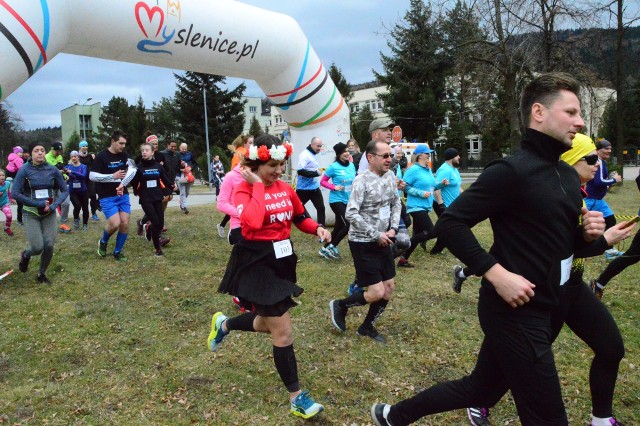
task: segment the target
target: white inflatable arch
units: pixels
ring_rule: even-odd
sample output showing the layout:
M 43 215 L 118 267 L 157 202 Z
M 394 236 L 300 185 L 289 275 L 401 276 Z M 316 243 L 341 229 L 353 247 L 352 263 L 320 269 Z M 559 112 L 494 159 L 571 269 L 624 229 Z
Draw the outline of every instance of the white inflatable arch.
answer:
M 291 17 L 230 0 L 126 0 L 104 1 L 70 0 L 0 0 L 0 100 L 4 99 L 60 52 L 106 59 L 193 71 L 255 80 L 279 110 L 291 129 L 291 138 L 294 145 L 294 169 L 298 154 L 306 147 L 314 135 L 324 139 L 326 151 L 320 156 L 321 165 L 327 165 L 335 159 L 331 146 L 349 139 L 349 109 L 300 27 Z M 327 216 L 331 217 L 331 211 L 327 208 Z

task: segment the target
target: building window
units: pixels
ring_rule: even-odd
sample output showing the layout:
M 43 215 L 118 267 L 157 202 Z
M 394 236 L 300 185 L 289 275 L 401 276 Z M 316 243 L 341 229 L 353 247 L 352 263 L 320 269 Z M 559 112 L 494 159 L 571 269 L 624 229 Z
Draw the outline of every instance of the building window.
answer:
M 274 116 L 275 122 L 276 125 L 283 123 L 283 120 L 281 115 L 276 115 Z
M 466 142 L 467 148 L 469 154 L 478 154 L 480 153 L 482 148 L 482 144 L 481 140 L 479 136 L 472 136 L 468 138 Z
M 256 113 L 257 111 L 257 107 L 255 106 L 250 106 L 249 108 L 249 112 L 252 113 Z
M 92 131 L 91 124 L 91 115 L 80 115 L 79 118 L 79 128 L 81 132 L 86 131 Z

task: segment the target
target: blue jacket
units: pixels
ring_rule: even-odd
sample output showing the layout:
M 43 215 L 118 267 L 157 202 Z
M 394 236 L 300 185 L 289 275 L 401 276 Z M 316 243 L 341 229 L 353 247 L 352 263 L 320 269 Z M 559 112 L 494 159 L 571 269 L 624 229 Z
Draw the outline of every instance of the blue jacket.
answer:
M 48 198 L 53 198 L 56 190 L 60 191 L 58 196 L 50 206 L 50 212 L 53 212 L 69 195 L 68 188 L 62 175 L 57 168 L 47 163 L 46 161 L 39 165 L 35 165 L 30 159 L 19 170 L 13 182 L 11 193 L 12 197 L 17 201 L 25 205 L 25 210 L 35 214 L 42 214 L 37 212 L 37 208 L 43 208 Z
M 598 169 L 594 178 L 586 184 L 587 199 L 595 199 L 599 200 L 604 198 L 610 186 L 614 185 L 617 180 L 608 178 L 609 174 L 605 161 L 600 160 Z
M 408 194 L 407 201 L 407 213 L 418 211 L 431 211 L 433 203 L 433 192 L 443 187 L 442 183 L 437 184 L 432 172 L 428 167 L 424 167 L 415 162 L 405 173 L 403 179 L 407 185 L 405 190 Z M 431 194 L 426 198 L 424 198 L 425 191 Z
M 68 184 L 70 193 L 81 193 L 87 191 L 86 181 L 88 178 L 88 174 L 89 174 L 87 166 L 81 163 L 80 165 L 76 166 L 72 164 L 68 164 L 66 168 L 70 171 Z

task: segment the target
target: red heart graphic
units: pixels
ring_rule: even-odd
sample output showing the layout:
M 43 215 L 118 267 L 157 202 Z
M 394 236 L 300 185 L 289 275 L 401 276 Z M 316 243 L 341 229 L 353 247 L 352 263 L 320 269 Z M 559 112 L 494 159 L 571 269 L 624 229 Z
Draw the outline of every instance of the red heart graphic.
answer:
M 140 28 L 146 37 L 149 37 L 142 23 L 140 14 L 140 10 L 143 9 L 146 11 L 148 21 L 151 23 L 155 14 L 158 13 L 160 14 L 160 23 L 156 32 L 155 37 L 157 37 L 163 25 L 164 21 L 164 14 L 162 10 L 159 6 L 155 6 L 151 8 L 145 3 L 141 1 L 136 4 L 135 9 L 135 13 L 137 22 Z

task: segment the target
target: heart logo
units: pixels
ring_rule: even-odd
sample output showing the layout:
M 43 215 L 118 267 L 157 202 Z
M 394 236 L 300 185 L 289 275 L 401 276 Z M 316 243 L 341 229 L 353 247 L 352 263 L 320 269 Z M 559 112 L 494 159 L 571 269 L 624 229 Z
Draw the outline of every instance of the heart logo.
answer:
M 153 23 L 155 15 L 158 14 L 160 15 L 159 22 L 154 38 L 158 36 L 161 30 L 164 23 L 164 15 L 163 11 L 159 6 L 155 6 L 151 8 L 144 2 L 138 2 L 135 7 L 135 12 L 136 20 L 139 26 L 143 33 L 147 38 L 149 37 L 145 28 L 147 26 L 154 28 Z M 146 13 L 144 25 L 143 23 L 141 13 L 144 10 Z
M 283 212 L 279 213 L 278 212 L 276 216 L 278 220 L 278 221 L 283 222 L 286 216 L 287 215 Z

